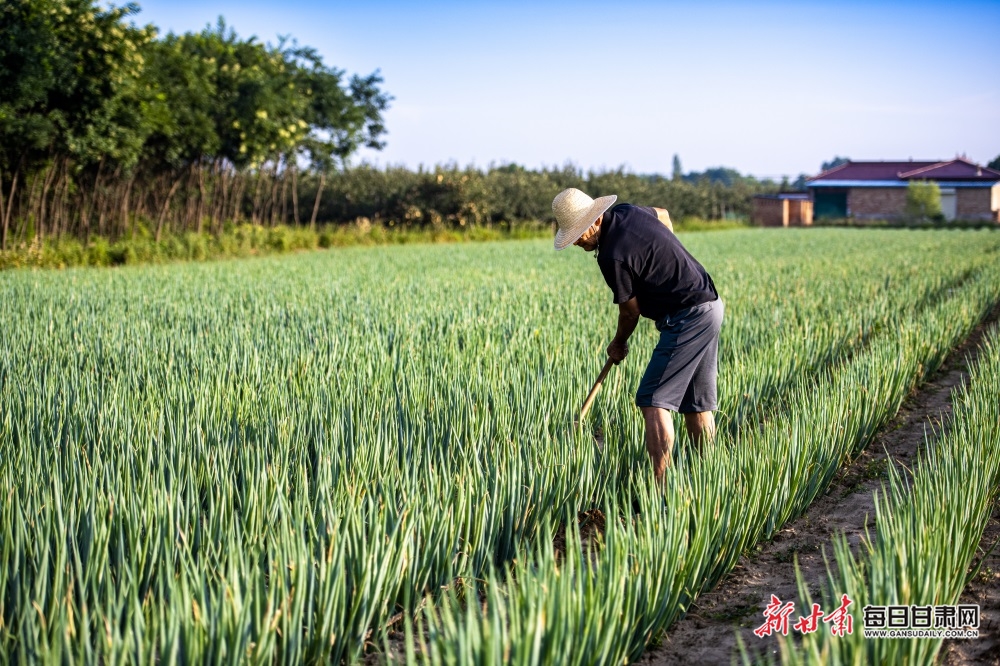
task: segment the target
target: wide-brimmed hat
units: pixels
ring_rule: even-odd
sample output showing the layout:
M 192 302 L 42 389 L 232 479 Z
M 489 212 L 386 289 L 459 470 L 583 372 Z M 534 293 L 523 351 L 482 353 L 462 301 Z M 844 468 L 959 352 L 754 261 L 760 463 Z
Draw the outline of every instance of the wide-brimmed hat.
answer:
M 555 215 L 558 227 L 554 242 L 555 250 L 561 250 L 575 243 L 594 223 L 602 214 L 612 206 L 617 199 L 617 195 L 612 195 L 601 197 L 595 200 L 583 192 L 575 188 L 568 188 L 559 193 L 553 200 L 552 208 Z

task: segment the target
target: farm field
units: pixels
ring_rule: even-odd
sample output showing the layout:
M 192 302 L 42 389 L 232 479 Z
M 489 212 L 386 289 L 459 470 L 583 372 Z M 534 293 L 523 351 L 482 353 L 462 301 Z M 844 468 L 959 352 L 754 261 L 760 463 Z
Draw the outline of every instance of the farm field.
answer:
M 662 494 L 654 487 L 633 395 L 656 336 L 651 323 L 639 325 L 626 362 L 613 370 L 581 432 L 570 425 L 603 360 L 616 321 L 610 295 L 592 258 L 576 250 L 556 254 L 548 241 L 366 248 L 207 264 L 0 273 L 0 493 L 0 662 L 69 661 L 117 663 L 355 662 L 392 649 L 395 658 L 427 663 L 622 663 L 635 660 L 753 545 L 771 536 L 821 496 L 840 467 L 867 446 L 907 397 L 1000 301 L 1000 235 L 991 231 L 734 230 L 680 237 L 711 273 L 727 306 L 720 351 L 719 441 L 697 453 L 682 444 Z M 958 416 L 969 434 L 920 468 L 929 492 L 959 475 L 957 459 L 981 468 L 974 507 L 940 513 L 968 549 L 996 491 L 1000 446 L 978 450 L 975 442 L 996 438 L 1000 424 L 982 415 L 996 389 L 996 336 Z M 919 573 L 926 588 L 947 587 L 952 597 L 968 563 L 958 557 Z M 895 482 L 881 520 L 904 524 L 910 490 Z M 846 553 L 839 549 L 837 583 L 864 590 Z M 914 571 L 893 569 L 877 550 L 870 564 L 907 581 Z M 834 649 L 845 661 L 869 649 L 856 641 Z M 831 654 L 817 636 L 801 658 Z M 932 641 L 913 641 L 918 658 L 934 656 Z M 598 534 L 580 516 L 601 516 Z M 889 582 L 864 594 L 892 593 Z M 913 536 L 898 528 L 900 548 Z

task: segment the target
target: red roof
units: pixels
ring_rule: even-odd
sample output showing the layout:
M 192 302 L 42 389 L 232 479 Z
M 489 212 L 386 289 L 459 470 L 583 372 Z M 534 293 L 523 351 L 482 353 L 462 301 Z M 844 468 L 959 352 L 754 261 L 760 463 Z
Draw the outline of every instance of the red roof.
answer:
M 901 178 L 906 179 L 914 178 L 940 180 L 994 180 L 1000 177 L 1000 172 L 974 164 L 963 159 L 956 159 L 949 162 L 943 162 L 929 167 L 919 168 L 899 174 Z
M 909 161 L 877 162 L 851 161 L 828 170 L 810 179 L 810 183 L 825 180 L 909 180 L 913 179 L 977 181 L 1000 181 L 1000 172 L 980 166 L 961 158 L 948 161 Z

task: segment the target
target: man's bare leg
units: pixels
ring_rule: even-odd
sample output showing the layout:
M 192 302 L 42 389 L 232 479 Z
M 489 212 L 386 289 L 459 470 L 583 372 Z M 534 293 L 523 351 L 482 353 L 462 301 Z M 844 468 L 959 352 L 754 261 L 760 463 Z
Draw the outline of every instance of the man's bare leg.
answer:
M 689 413 L 684 414 L 686 427 L 689 435 L 695 448 L 699 450 L 703 443 L 709 443 L 714 439 L 716 431 L 714 416 L 714 412 L 708 411 L 709 412 Z
M 670 462 L 671 453 L 674 442 L 674 435 L 673 420 L 670 412 L 666 409 L 655 407 L 641 407 L 645 422 L 646 447 L 651 460 L 656 480 L 660 482 Z

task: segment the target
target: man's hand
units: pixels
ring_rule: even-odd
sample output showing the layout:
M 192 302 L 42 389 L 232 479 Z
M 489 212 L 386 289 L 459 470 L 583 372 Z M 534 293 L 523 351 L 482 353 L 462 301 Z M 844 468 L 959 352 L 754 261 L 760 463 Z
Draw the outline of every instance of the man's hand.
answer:
M 623 341 L 614 340 L 608 345 L 607 352 L 608 356 L 613 360 L 616 365 L 620 363 L 627 355 L 629 350 L 627 342 Z

